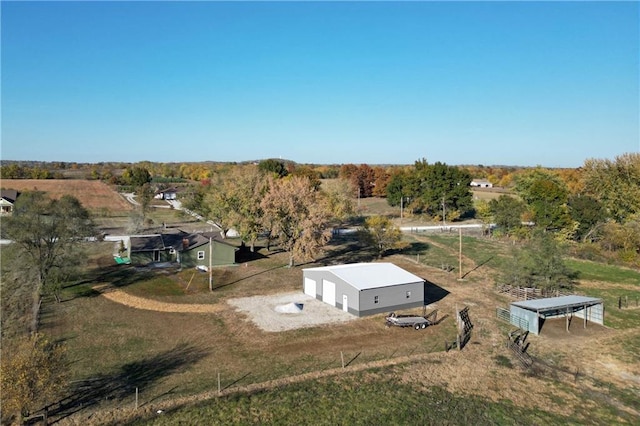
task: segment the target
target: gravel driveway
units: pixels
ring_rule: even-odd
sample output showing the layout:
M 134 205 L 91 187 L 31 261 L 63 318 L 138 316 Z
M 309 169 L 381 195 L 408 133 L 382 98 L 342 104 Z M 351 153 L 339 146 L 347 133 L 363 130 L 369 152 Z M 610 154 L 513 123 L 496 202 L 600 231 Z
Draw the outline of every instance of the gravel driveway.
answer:
M 358 318 L 352 315 L 318 300 L 301 292 L 295 292 L 264 296 L 257 296 L 232 299 L 227 302 L 238 311 L 244 314 L 255 324 L 264 331 L 275 332 L 311 327 L 332 323 L 350 321 Z M 289 306 L 293 303 L 302 308 L 297 312 L 279 312 L 284 307 Z

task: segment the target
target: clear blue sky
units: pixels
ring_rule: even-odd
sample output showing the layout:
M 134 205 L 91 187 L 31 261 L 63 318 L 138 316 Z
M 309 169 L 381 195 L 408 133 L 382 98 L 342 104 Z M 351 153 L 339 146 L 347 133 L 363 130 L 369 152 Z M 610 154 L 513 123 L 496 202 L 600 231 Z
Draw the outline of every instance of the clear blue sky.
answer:
M 279 157 L 303 163 L 409 164 L 424 157 L 429 163 L 577 167 L 588 158 L 612 158 L 623 153 L 640 151 L 639 94 L 640 18 L 638 2 L 403 2 L 64 2 L 1 2 L 2 45 L 2 159 L 87 162 L 114 161 L 239 161 Z

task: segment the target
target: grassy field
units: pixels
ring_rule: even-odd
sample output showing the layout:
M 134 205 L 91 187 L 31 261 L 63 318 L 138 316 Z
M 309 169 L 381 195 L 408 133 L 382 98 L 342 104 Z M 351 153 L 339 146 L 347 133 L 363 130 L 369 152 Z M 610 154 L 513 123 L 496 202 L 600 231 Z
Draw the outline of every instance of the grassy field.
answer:
M 640 416 L 640 308 L 617 309 L 613 304 L 624 291 L 631 299 L 638 294 L 640 277 L 636 271 L 578 261 L 569 263 L 581 272 L 580 290 L 605 299 L 608 327 L 595 329 L 590 336 L 530 337 L 530 353 L 554 367 L 526 373 L 503 347 L 509 326 L 495 319 L 495 309 L 508 301 L 493 290 L 496 267 L 509 261 L 511 246 L 486 239 L 463 236 L 463 280 L 458 280 L 458 235 L 406 235 L 407 247 L 385 258 L 430 282 L 431 308 L 448 317 L 440 324 L 420 332 L 410 329 L 386 328 L 382 314 L 337 325 L 315 327 L 274 333 L 263 332 L 225 302 L 231 298 L 302 290 L 302 267 L 318 265 L 313 263 L 287 268 L 287 254 L 259 248 L 257 255 L 234 266 L 213 269 L 214 292 L 208 292 L 208 275 L 191 270 L 142 270 L 113 264 L 111 243 L 90 243 L 86 273 L 81 280 L 64 288 L 62 304 L 47 302 L 43 307 L 42 330 L 67 345 L 73 384 L 68 396 L 84 409 L 60 420 L 58 424 L 263 424 L 569 424 L 637 424 Z M 104 284 L 132 295 L 172 303 L 217 305 L 221 310 L 215 314 L 166 313 L 129 308 L 104 298 L 93 287 Z M 322 262 L 373 261 L 374 254 L 346 236 L 332 241 Z M 461 351 L 444 352 L 444 342 L 455 338 L 454 310 L 468 305 L 474 325 L 472 341 Z M 183 220 L 175 210 L 157 209 L 153 220 L 173 224 Z M 361 208 L 384 213 L 382 200 L 362 200 Z M 134 410 L 136 388 L 139 392 L 139 408 Z M 344 359 L 349 368 L 340 369 Z

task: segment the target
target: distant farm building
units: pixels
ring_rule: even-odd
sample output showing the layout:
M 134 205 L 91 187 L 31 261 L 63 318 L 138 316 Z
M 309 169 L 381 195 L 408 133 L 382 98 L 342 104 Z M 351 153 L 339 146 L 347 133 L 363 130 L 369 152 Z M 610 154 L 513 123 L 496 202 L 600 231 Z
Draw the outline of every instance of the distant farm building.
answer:
M 303 269 L 303 281 L 304 293 L 335 307 L 359 317 L 405 309 L 425 306 L 424 296 L 425 280 L 391 263 L 356 263 Z
M 493 185 L 490 181 L 482 179 L 475 179 L 471 181 L 470 185 L 471 187 L 484 188 L 491 188 L 494 186 Z
M 565 318 L 568 332 L 571 320 L 574 316 L 580 319 L 581 326 L 586 327 L 588 322 L 604 325 L 604 307 L 602 299 L 588 297 L 575 295 L 564 296 L 520 301 L 511 303 L 510 308 L 511 323 L 534 334 L 539 335 L 545 321 L 549 319 L 560 318 Z
M 14 205 L 19 195 L 18 191 L 10 189 L 6 190 L 2 189 L 0 196 L 0 214 L 12 214 Z

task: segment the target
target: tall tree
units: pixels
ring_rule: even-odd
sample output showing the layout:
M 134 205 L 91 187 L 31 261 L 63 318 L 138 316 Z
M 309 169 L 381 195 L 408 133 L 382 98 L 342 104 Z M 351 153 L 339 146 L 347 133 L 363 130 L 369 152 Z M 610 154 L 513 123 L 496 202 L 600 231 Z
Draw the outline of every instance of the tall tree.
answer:
M 38 286 L 39 292 L 49 289 L 50 284 L 54 284 L 56 279 L 65 275 L 65 270 L 73 260 L 76 252 L 79 248 L 79 243 L 83 238 L 95 235 L 95 229 L 88 212 L 75 197 L 66 195 L 57 200 L 48 199 L 42 192 L 25 192 L 16 201 L 13 215 L 5 220 L 4 226 L 6 234 L 14 242 L 38 273 Z M 60 301 L 58 292 L 54 286 L 52 290 L 56 300 Z
M 522 216 L 526 209 L 525 203 L 513 197 L 503 194 L 496 199 L 492 199 L 489 203 L 489 208 L 493 216 L 496 225 L 498 229 L 503 231 L 507 236 L 511 235 L 514 231 L 522 226 Z
M 518 176 L 516 183 L 516 191 L 529 207 L 533 215 L 533 220 L 536 226 L 544 230 L 551 231 L 559 231 L 573 226 L 568 210 L 567 204 L 568 198 L 568 191 L 565 184 L 558 175 L 538 167 L 538 168 L 526 172 Z
M 595 230 L 599 227 L 606 221 L 606 211 L 604 207 L 599 201 L 592 197 L 587 195 L 576 195 L 569 198 L 568 204 L 570 217 L 579 224 L 576 231 L 575 238 L 584 242 L 595 239 Z
M 255 251 L 255 242 L 264 229 L 263 222 L 263 211 L 260 203 L 268 189 L 268 180 L 263 173 L 253 166 L 237 168 L 229 174 L 220 187 L 216 189 L 220 196 L 216 198 L 222 200 L 228 209 L 224 212 L 216 207 L 214 209 L 224 216 L 223 222 L 236 229 L 243 241 L 249 243 L 251 252 Z
M 608 160 L 588 159 L 583 166 L 584 193 L 591 196 L 602 203 L 612 218 L 622 224 L 630 217 L 640 213 L 640 153 L 628 153 L 615 158 L 615 161 Z
M 258 166 L 260 171 L 267 173 L 272 173 L 281 178 L 288 175 L 288 171 L 286 166 L 284 162 L 280 160 L 272 159 L 267 159 L 260 162 Z
M 387 187 L 387 200 L 389 205 L 396 206 L 400 204 L 401 197 L 409 198 L 411 208 L 415 211 L 421 211 L 433 216 L 440 216 L 444 215 L 450 220 L 469 215 L 473 210 L 472 194 L 470 190 L 471 176 L 467 170 L 448 165 L 438 162 L 431 165 L 425 159 L 415 162 L 413 169 L 392 176 Z
M 555 240 L 552 234 L 537 232 L 524 247 L 515 250 L 513 262 L 508 262 L 503 269 L 500 279 L 503 283 L 517 286 L 539 288 L 549 290 L 572 289 L 579 274 L 565 265 L 563 258 L 564 254 L 563 247 Z
M 378 215 L 374 216 L 366 217 L 364 225 L 360 233 L 361 240 L 368 245 L 373 245 L 376 249 L 379 258 L 383 257 L 384 253 L 391 248 L 397 247 L 402 237 L 400 229 L 394 225 L 390 219 L 385 216 Z
M 284 179 L 270 179 L 269 190 L 265 195 L 260 204 L 264 212 L 264 225 L 269 228 L 271 235 L 275 236 L 285 251 L 289 253 L 289 267 L 294 266 L 295 259 L 308 260 L 313 260 L 330 237 L 331 232 L 328 226 L 330 218 L 328 209 L 310 183 L 308 179 L 300 177 L 292 177 Z

